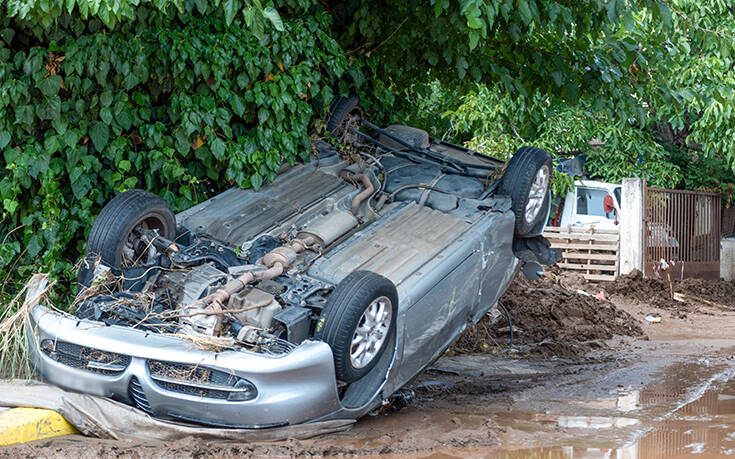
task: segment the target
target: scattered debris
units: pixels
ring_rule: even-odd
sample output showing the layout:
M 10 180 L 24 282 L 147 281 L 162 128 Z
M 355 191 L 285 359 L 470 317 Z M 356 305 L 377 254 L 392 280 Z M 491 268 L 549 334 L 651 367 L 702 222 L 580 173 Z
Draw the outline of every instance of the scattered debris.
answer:
M 680 302 L 687 303 L 698 303 L 707 306 L 713 307 L 721 310 L 728 311 L 735 309 L 731 306 L 726 305 L 705 299 L 694 295 L 681 293 L 676 292 L 673 296 L 673 299 Z
M 652 324 L 656 323 L 660 323 L 662 319 L 660 316 L 654 316 L 650 314 L 645 317 L 645 320 Z

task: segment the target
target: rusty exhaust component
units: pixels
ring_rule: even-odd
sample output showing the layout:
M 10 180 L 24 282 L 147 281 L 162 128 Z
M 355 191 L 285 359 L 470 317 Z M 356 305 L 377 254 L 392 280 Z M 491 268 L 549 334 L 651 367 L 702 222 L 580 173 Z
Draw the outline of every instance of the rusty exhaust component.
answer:
M 359 182 L 363 187 L 363 191 L 356 195 L 353 199 L 351 205 L 351 211 L 353 215 L 357 215 L 360 205 L 374 193 L 374 187 L 367 174 L 355 174 L 348 171 L 344 171 L 339 175 L 342 179 L 355 182 Z
M 322 243 L 317 236 L 307 233 L 301 233 L 287 243 L 272 250 L 264 255 L 261 262 L 267 269 L 260 271 L 249 271 L 230 281 L 214 292 L 190 304 L 188 308 L 198 308 L 210 311 L 218 317 L 214 330 L 216 335 L 219 334 L 224 307 L 230 297 L 244 289 L 247 285 L 264 280 L 278 278 L 294 262 L 298 254 L 310 247 Z M 373 195 L 374 187 L 368 176 L 362 173 L 356 174 L 344 170 L 340 175 L 342 179 L 354 182 L 359 182 L 364 189 L 354 197 L 351 203 L 351 214 L 356 215 L 362 203 Z
M 268 279 L 273 279 L 281 275 L 295 259 L 297 255 L 318 242 L 314 235 L 302 234 L 293 239 L 286 244 L 274 249 L 263 256 L 262 263 L 268 268 L 261 271 L 249 271 L 230 281 L 213 293 L 190 304 L 188 308 L 199 308 L 211 310 L 218 315 L 218 321 L 215 327 L 215 333 L 219 332 L 222 314 L 224 306 L 231 296 L 237 293 L 252 283 Z

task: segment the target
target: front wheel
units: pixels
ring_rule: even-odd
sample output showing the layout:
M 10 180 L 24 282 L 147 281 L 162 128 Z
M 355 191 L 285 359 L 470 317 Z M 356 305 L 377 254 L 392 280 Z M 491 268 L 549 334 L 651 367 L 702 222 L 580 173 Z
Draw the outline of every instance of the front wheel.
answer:
M 122 193 L 113 198 L 102 210 L 95 221 L 89 235 L 87 247 L 87 256 L 92 258 L 99 256 L 104 264 L 114 269 L 136 264 L 146 261 L 146 251 L 150 248 L 150 244 L 142 243 L 139 239 L 138 234 L 140 230 L 156 230 L 160 236 L 172 240 L 176 235 L 176 227 L 175 216 L 168 203 L 158 196 L 143 190 L 134 189 Z
M 315 338 L 324 340 L 332 349 L 337 379 L 348 383 L 356 381 L 366 375 L 376 364 L 387 349 L 387 345 L 395 333 L 398 302 L 398 294 L 395 286 L 389 279 L 369 271 L 355 271 L 340 282 L 331 295 L 316 325 Z
M 547 217 L 545 210 L 548 206 L 550 197 L 549 193 L 553 169 L 550 155 L 545 150 L 528 146 L 524 146 L 519 149 L 509 162 L 502 179 L 498 193 L 510 196 L 512 201 L 512 209 L 515 214 L 515 234 L 520 237 L 529 236 L 544 222 L 540 221 Z

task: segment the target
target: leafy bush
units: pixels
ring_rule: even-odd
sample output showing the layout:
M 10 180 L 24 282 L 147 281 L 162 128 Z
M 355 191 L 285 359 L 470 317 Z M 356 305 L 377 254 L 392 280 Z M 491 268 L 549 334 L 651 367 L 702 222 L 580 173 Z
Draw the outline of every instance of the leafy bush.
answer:
M 4 18 L 0 22 L 0 166 L 5 171 L 0 181 L 0 274 L 7 281 L 27 278 L 32 270 L 47 269 L 70 280 L 72 265 L 83 250 L 83 241 L 100 207 L 116 193 L 132 187 L 145 188 L 163 196 L 179 211 L 203 199 L 205 195 L 233 185 L 258 188 L 264 181 L 273 179 L 283 160 L 291 163 L 309 154 L 309 126 L 315 113 L 320 114 L 334 95 L 331 88 L 349 67 L 340 46 L 330 36 L 330 16 L 317 10 L 285 21 L 284 33 L 271 27 L 259 38 L 237 17 L 229 28 L 223 15 L 202 16 L 194 12 L 168 16 L 156 9 L 136 8 L 135 19 L 108 31 L 97 18 L 85 21 L 66 14 L 40 35 L 37 28 L 23 27 Z

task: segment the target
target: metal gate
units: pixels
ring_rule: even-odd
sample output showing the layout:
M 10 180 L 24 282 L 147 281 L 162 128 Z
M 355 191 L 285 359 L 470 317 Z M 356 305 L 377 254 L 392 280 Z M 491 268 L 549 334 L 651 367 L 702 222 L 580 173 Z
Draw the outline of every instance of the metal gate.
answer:
M 646 191 L 644 219 L 644 276 L 656 276 L 665 262 L 669 265 L 672 278 L 684 278 L 695 277 L 709 279 L 718 279 L 720 275 L 720 242 L 721 226 L 720 195 L 715 193 L 660 189 L 648 187 Z

